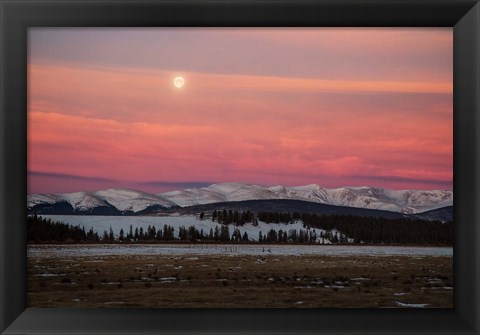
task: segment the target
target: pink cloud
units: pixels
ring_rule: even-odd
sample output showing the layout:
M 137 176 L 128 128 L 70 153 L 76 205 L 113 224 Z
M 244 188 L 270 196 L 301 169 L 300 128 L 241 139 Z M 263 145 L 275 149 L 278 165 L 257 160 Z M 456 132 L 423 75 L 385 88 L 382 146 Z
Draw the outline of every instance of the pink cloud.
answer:
M 178 181 L 239 181 L 263 184 L 300 184 L 319 183 L 329 187 L 375 183 L 397 188 L 403 185 L 433 186 L 428 180 L 447 182 L 452 178 L 452 82 L 404 81 L 334 80 L 263 76 L 227 75 L 184 72 L 186 87 L 177 91 L 170 82 L 177 73 L 154 70 L 66 67 L 31 64 L 29 68 L 29 154 L 28 158 L 29 170 L 122 180 L 131 183 L 149 180 Z

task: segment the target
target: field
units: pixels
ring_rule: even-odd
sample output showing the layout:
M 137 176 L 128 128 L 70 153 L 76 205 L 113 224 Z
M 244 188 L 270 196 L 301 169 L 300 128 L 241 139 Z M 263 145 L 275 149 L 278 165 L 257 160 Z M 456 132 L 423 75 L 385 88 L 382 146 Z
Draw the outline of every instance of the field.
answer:
M 101 307 L 105 308 L 122 307 L 165 307 L 169 308 L 190 307 L 279 308 L 305 307 L 309 308 L 328 307 L 432 307 L 453 308 L 453 260 L 451 256 L 407 255 L 388 253 L 384 256 L 359 254 L 353 255 L 310 254 L 306 253 L 292 255 L 264 252 L 245 254 L 229 252 L 177 254 L 105 253 L 86 254 L 85 252 L 72 253 L 54 252 L 47 255 L 41 252 L 52 248 L 33 247 L 29 249 L 28 264 L 28 307 L 79 307 L 84 308 Z

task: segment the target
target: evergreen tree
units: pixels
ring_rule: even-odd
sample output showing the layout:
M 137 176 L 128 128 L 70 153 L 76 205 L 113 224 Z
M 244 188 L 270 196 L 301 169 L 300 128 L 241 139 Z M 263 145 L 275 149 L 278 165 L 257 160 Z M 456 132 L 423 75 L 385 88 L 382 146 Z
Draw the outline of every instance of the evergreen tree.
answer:
M 208 237 L 209 240 L 214 240 L 213 230 L 211 227 L 210 230 Z
M 155 226 L 152 226 L 149 232 L 149 238 L 150 240 L 154 240 L 156 236 L 156 232 L 157 234 Z
M 135 230 L 134 236 L 134 240 L 137 241 L 139 240 L 139 235 L 140 237 L 138 227 L 136 227 Z
M 133 229 L 131 224 L 129 227 L 129 231 L 127 235 L 127 239 L 129 240 L 133 240 Z
M 230 236 L 229 229 L 227 225 L 223 225 L 221 228 L 220 237 L 220 241 L 224 242 L 228 242 L 230 240 Z

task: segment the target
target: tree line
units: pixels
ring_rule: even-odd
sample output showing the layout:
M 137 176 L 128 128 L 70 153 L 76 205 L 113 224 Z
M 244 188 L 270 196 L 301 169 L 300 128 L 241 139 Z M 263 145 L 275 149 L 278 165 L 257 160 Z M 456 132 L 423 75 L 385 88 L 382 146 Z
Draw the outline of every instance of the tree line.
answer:
M 48 242 L 57 243 L 104 243 L 115 242 L 138 241 L 167 241 L 174 240 L 174 228 L 167 225 L 164 226 L 163 230 L 150 226 L 144 231 L 143 227 L 133 229 L 132 225 L 126 234 L 122 228 L 117 236 L 111 227 L 100 236 L 91 227 L 88 231 L 83 227 L 75 226 L 61 222 L 54 221 L 49 218 L 43 218 L 36 215 L 31 216 L 27 216 L 27 241 L 30 243 L 44 243 Z
M 228 225 L 232 224 L 236 226 L 242 226 L 246 223 L 253 223 L 254 225 L 258 225 L 258 220 L 254 213 L 248 210 L 239 212 L 235 210 L 236 211 L 229 210 L 223 209 L 225 210 L 214 210 L 211 217 L 212 221 L 222 224 Z M 204 212 L 201 212 L 199 218 L 204 220 L 205 216 Z
M 340 242 L 344 244 L 346 236 L 353 239 L 353 243 L 382 244 L 445 244 L 449 245 L 453 244 L 453 222 L 432 221 L 419 219 L 401 218 L 363 217 L 351 215 L 324 215 L 304 213 L 277 213 L 263 212 L 258 214 L 258 220 L 268 223 L 293 223 L 298 220 L 302 221 L 305 227 L 322 229 L 327 231 L 338 230 L 341 234 L 334 234 L 332 242 L 335 243 Z
M 32 242 L 69 242 L 78 243 L 84 241 L 89 241 L 96 242 L 100 241 L 98 234 L 91 229 L 87 233 L 84 228 L 53 221 L 49 219 L 35 215 L 33 216 L 27 216 L 27 241 Z
M 284 244 L 288 243 L 299 244 L 331 243 L 378 244 L 442 244 L 451 245 L 453 241 L 453 222 L 442 223 L 438 221 L 414 220 L 407 218 L 390 219 L 375 217 L 362 217 L 350 215 L 323 215 L 303 213 L 286 213 L 262 212 L 255 214 L 249 211 L 240 212 L 223 210 L 211 212 L 211 220 L 220 224 L 206 231 L 193 226 L 187 227 L 178 227 L 178 234 L 172 226 L 164 225 L 162 229 L 158 229 L 154 226 L 149 226 L 145 229 L 131 226 L 125 232 L 122 228 L 117 236 L 111 228 L 99 236 L 91 227 L 88 231 L 83 227 L 70 225 L 60 222 L 55 222 L 37 215 L 27 216 L 27 240 L 31 243 L 57 242 L 62 243 L 114 243 L 183 241 L 187 242 L 244 243 L 250 242 Z M 303 222 L 303 229 L 274 229 L 273 227 L 266 232 L 260 231 L 255 239 L 244 230 L 243 234 L 238 227 L 242 226 L 247 223 L 258 225 L 259 221 L 270 224 Z M 201 213 L 198 219 L 205 220 L 205 214 Z

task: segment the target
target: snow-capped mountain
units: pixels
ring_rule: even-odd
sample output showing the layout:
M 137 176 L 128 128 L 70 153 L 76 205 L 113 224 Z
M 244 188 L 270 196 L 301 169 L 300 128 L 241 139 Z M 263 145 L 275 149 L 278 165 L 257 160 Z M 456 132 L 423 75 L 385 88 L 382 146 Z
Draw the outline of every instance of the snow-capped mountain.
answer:
M 168 192 L 156 195 L 138 191 L 123 189 L 111 189 L 94 192 L 81 192 L 65 194 L 28 194 L 27 203 L 28 210 L 34 212 L 39 209 L 46 210 L 54 208 L 61 208 L 65 212 L 71 211 L 75 213 L 100 213 L 109 214 L 140 213 L 150 208 L 165 209 L 223 202 L 255 200 L 290 199 L 332 205 L 383 210 L 411 214 L 422 212 L 453 205 L 453 192 L 440 190 L 427 191 L 409 190 L 390 190 L 372 187 L 347 187 L 330 189 L 314 184 L 303 186 L 288 187 L 282 186 L 263 186 L 238 183 L 223 183 L 211 185 L 207 187 Z
M 182 207 L 220 202 L 252 200 L 269 199 L 284 199 L 275 192 L 271 191 L 267 188 L 261 186 L 238 183 L 223 183 L 221 184 L 214 184 L 207 187 L 194 189 L 187 189 L 180 191 L 173 191 L 160 194 L 160 195 Z
M 32 194 L 27 196 L 27 209 L 31 210 L 37 208 L 42 208 L 63 205 L 63 209 L 70 206 L 72 211 L 78 213 L 85 213 L 102 210 L 103 213 L 121 214 L 122 213 L 138 213 L 150 207 L 154 207 L 166 209 L 178 206 L 169 200 L 157 195 L 125 189 L 108 189 L 95 192 L 80 192 L 64 194 Z
M 281 185 L 268 187 L 238 183 L 224 183 L 210 185 L 208 187 L 163 193 L 160 195 L 182 207 L 220 202 L 271 199 L 294 199 L 332 205 L 384 210 L 412 214 L 453 205 L 453 192 L 441 190 L 426 191 L 412 190 L 390 190 L 372 187 L 347 187 L 331 189 L 324 188 L 316 184 L 303 186 L 287 187 Z
M 170 208 L 177 205 L 161 196 L 142 192 L 125 189 L 109 189 L 106 190 L 95 192 L 96 196 L 100 197 L 121 211 L 127 211 L 138 212 L 152 206 L 159 206 L 165 208 Z

